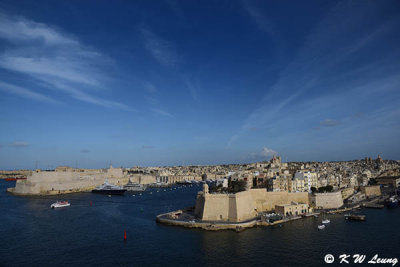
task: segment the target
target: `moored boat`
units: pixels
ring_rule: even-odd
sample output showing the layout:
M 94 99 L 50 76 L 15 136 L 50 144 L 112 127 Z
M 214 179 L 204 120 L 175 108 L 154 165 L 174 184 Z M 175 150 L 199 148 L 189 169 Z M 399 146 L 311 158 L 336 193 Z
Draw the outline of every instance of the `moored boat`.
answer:
M 128 191 L 132 191 L 141 192 L 146 190 L 147 189 L 147 185 L 140 184 L 134 183 L 130 181 L 129 180 L 128 184 L 124 185 L 124 187 L 122 187 Z
M 323 217 L 322 224 L 329 224 L 330 222 L 330 220 L 326 218 L 326 214 L 324 212 Z
M 351 220 L 364 221 L 365 221 L 366 217 L 365 215 L 355 214 L 346 214 L 345 217 L 345 219 Z
M 323 223 L 322 225 L 318 225 L 318 230 L 321 230 L 325 228 L 326 227 Z
M 92 190 L 92 193 L 104 194 L 109 195 L 122 195 L 128 190 L 124 188 L 123 187 L 114 185 L 109 183 L 107 179 L 106 179 L 104 183 L 104 184 L 101 185 Z
M 395 195 L 393 196 L 391 196 L 386 202 L 387 207 L 391 208 L 399 206 L 398 205 L 398 203 L 399 201 Z

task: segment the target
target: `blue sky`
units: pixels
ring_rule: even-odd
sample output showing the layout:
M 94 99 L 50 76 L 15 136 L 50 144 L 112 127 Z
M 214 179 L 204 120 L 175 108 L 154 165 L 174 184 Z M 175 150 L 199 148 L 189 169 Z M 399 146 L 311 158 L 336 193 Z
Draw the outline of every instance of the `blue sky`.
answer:
M 46 168 L 64 165 L 92 168 L 106 167 L 111 160 L 114 166 L 139 166 L 237 163 L 262 161 L 277 153 L 286 161 L 318 161 L 360 159 L 366 156 L 376 157 L 379 153 L 384 159 L 400 159 L 400 1 L 392 1 L 114 1 L 13 1 L 1 0 L 0 6 L 0 169 L 27 168 Z

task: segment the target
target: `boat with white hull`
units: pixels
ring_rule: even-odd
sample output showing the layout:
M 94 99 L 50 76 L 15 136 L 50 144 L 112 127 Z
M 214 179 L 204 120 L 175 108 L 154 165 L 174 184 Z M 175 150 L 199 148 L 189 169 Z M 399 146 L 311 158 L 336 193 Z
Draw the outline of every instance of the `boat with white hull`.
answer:
M 71 205 L 70 204 L 68 201 L 58 201 L 54 203 L 49 206 L 54 209 L 57 208 L 67 207 Z
M 124 185 L 124 187 L 122 187 L 128 191 L 138 192 L 142 192 L 146 190 L 147 189 L 147 185 L 140 184 L 131 182 L 130 180 L 128 183 L 129 184 Z
M 109 195 L 122 195 L 128 190 L 120 186 L 114 185 L 109 183 L 107 179 L 106 179 L 104 183 L 104 184 L 101 185 L 92 190 L 92 193 L 95 193 Z

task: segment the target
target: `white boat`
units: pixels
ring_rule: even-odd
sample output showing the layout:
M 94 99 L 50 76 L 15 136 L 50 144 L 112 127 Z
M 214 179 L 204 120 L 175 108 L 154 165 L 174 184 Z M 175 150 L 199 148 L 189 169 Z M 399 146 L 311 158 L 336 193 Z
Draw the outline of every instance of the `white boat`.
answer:
M 322 224 L 329 224 L 330 222 L 330 220 L 326 218 L 326 214 L 324 212 L 323 217 Z
M 318 225 L 318 230 L 321 230 L 325 228 L 327 226 L 323 225 Z
M 128 191 L 145 191 L 147 189 L 147 185 L 140 184 L 134 183 L 129 180 L 128 184 L 124 185 L 124 188 Z
M 71 205 L 70 204 L 68 201 L 58 201 L 54 203 L 49 206 L 54 209 L 55 208 L 67 207 Z

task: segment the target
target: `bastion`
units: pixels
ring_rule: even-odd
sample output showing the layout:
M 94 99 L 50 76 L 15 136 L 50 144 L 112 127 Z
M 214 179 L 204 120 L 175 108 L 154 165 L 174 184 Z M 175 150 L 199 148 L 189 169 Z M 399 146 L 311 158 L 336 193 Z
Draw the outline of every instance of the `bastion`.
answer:
M 208 191 L 208 185 L 204 183 L 203 191 L 199 192 L 197 196 L 195 211 L 195 216 L 204 221 L 219 221 L 240 222 L 252 219 L 260 212 L 269 211 L 273 211 L 276 205 L 289 204 L 293 202 L 300 203 L 309 204 L 309 197 L 307 192 L 302 192 L 290 193 L 286 191 L 282 192 L 269 192 L 265 189 L 252 189 L 234 194 L 210 194 Z
M 341 190 L 336 192 L 322 193 L 315 193 L 310 197 L 311 205 L 317 208 L 318 209 L 337 209 L 343 206 L 343 199 Z
M 26 180 L 17 180 L 15 188 L 8 188 L 7 191 L 14 194 L 21 195 L 52 195 L 88 191 L 103 183 L 107 177 L 110 183 L 119 185 L 126 184 L 130 178 L 124 174 L 122 168 L 112 168 L 111 165 L 109 169 L 74 169 L 70 167 L 57 167 L 55 171 L 45 171 L 37 170 L 28 175 Z

